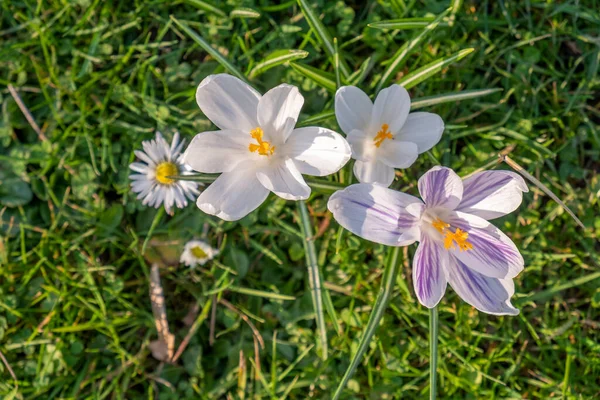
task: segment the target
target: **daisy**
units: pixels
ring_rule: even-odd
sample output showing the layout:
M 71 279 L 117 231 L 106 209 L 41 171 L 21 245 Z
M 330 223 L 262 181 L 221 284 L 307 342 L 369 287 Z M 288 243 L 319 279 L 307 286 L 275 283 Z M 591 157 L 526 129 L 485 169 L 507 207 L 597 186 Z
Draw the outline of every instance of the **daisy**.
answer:
M 203 241 L 199 240 L 194 240 L 187 242 L 182 253 L 180 258 L 180 262 L 190 267 L 194 267 L 199 264 L 199 265 L 203 265 L 207 262 L 211 260 L 219 254 L 219 250 L 213 248 L 208 244 Z
M 338 222 L 347 229 L 364 238 L 379 243 L 392 246 L 406 246 L 418 240 L 419 244 L 413 259 L 413 281 L 415 292 L 420 303 L 429 308 L 435 307 L 443 296 L 448 282 L 462 299 L 482 312 L 498 315 L 515 315 L 520 312 L 512 306 L 510 299 L 514 292 L 513 278 L 523 270 L 524 261 L 515 244 L 501 231 L 487 221 L 505 215 L 517 209 L 522 201 L 522 193 L 529 191 L 524 181 L 518 174 L 506 171 L 488 171 L 477 173 L 462 180 L 450 168 L 434 167 L 419 179 L 418 188 L 423 201 L 410 195 L 372 184 L 356 184 L 334 194 L 329 200 L 328 207 Z
M 257 208 L 271 192 L 287 200 L 306 200 L 312 192 L 301 174 L 324 176 L 337 172 L 351 157 L 350 146 L 341 135 L 331 130 L 319 127 L 307 127 L 294 129 L 304 100 L 297 87 L 283 84 L 270 90 L 263 96 L 239 79 L 226 74 L 208 76 L 199 85 L 196 94 L 197 103 L 204 114 L 221 130 L 200 133 L 194 138 L 184 154 L 184 161 L 196 171 L 206 173 L 223 173 L 198 197 L 197 206 L 203 211 L 229 221 L 239 220 Z
M 371 183 L 389 187 L 395 176 L 395 168 L 409 168 L 416 160 L 418 155 L 430 149 L 439 142 L 444 129 L 444 123 L 438 114 L 423 112 L 409 113 L 411 105 L 409 94 L 403 86 L 393 85 L 380 91 L 374 103 L 369 98 L 362 90 L 351 85 L 339 88 L 335 98 L 335 112 L 337 120 L 352 149 L 352 156 L 356 161 L 354 165 L 354 173 L 360 183 Z
M 138 194 L 137 199 L 143 199 L 142 204 L 157 208 L 164 204 L 165 209 L 171 216 L 173 205 L 182 208 L 188 205 L 188 199 L 193 200 L 199 193 L 197 182 L 176 180 L 169 178 L 172 176 L 189 174 L 190 169 L 182 162 L 181 151 L 185 143 L 179 140 L 179 133 L 175 132 L 171 146 L 166 142 L 161 133 L 157 131 L 155 140 L 142 141 L 143 151 L 139 150 L 134 151 L 135 155 L 143 162 L 134 162 L 128 167 L 137 173 L 129 176 L 132 181 L 131 186 L 133 191 Z

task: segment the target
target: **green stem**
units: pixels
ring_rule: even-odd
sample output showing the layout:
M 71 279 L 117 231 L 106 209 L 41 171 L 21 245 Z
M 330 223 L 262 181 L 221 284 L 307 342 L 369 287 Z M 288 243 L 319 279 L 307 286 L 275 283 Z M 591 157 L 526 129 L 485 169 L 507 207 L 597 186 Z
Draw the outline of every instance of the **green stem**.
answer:
M 317 260 L 317 255 L 313 237 L 312 227 L 307 207 L 305 201 L 297 201 L 299 212 L 302 232 L 304 236 L 304 245 L 306 256 L 306 261 L 308 270 L 310 287 L 317 326 L 321 343 L 322 359 L 326 360 L 328 356 L 328 348 L 327 335 L 324 314 L 322 290 L 322 281 Z
M 429 326 L 430 332 L 429 336 L 430 342 L 430 400 L 435 400 L 437 393 L 437 375 L 438 353 L 438 310 L 437 306 L 431 309 L 430 308 L 429 321 Z
M 343 390 L 352 376 L 361 361 L 363 356 L 369 347 L 370 342 L 378 327 L 389 300 L 391 296 L 398 272 L 400 248 L 395 246 L 389 254 L 385 267 L 382 280 L 377 299 L 369 317 L 369 320 L 365 328 L 360 342 L 357 351 L 354 355 L 349 366 L 344 375 L 333 396 L 333 400 L 339 399 Z

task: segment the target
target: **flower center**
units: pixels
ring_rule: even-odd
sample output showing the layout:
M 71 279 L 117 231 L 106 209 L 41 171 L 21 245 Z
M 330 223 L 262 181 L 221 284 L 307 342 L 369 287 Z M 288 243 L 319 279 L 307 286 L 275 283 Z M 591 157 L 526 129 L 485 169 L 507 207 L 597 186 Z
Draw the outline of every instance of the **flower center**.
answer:
M 269 156 L 273 154 L 275 150 L 275 146 L 272 146 L 270 142 L 266 141 L 263 141 L 263 131 L 259 126 L 250 132 L 251 137 L 256 140 L 257 144 L 253 143 L 249 144 L 249 152 L 258 152 L 258 154 L 265 156 Z
M 377 133 L 373 140 L 375 143 L 375 147 L 379 148 L 385 139 L 393 139 L 394 137 L 389 130 L 389 125 L 387 124 L 382 124 L 381 128 Z
M 199 246 L 195 246 L 190 249 L 191 252 L 194 256 L 195 257 L 199 259 L 206 258 L 208 257 L 207 253 L 200 247 Z
M 159 164 L 156 168 L 155 172 L 156 180 L 160 183 L 166 185 L 174 184 L 175 180 L 167 177 L 171 176 L 178 175 L 179 169 L 177 165 L 171 162 L 166 161 Z
M 444 246 L 446 250 L 453 249 L 457 246 L 460 251 L 466 251 L 472 249 L 473 245 L 467 241 L 469 234 L 457 227 L 454 232 L 450 230 L 451 226 L 447 223 L 438 218 L 430 224 L 444 236 Z

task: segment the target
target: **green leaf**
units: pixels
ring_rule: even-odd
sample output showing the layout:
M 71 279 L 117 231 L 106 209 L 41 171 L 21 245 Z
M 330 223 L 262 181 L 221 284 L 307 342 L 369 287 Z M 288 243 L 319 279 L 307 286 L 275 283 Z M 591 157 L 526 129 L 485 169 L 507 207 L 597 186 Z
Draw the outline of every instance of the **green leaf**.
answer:
M 306 77 L 312 80 L 318 84 L 331 92 L 335 92 L 337 89 L 335 78 L 332 74 L 324 72 L 316 68 L 307 65 L 291 62 L 290 65 L 294 70 Z
M 260 62 L 256 64 L 249 74 L 249 78 L 252 79 L 274 67 L 275 67 L 293 60 L 302 59 L 307 57 L 309 53 L 303 50 L 295 50 L 278 50 L 272 53 Z
M 335 55 L 336 53 L 334 44 L 331 36 L 327 29 L 314 11 L 312 6 L 305 0 L 297 0 L 302 12 L 306 18 L 309 25 L 316 35 L 318 40 L 324 47 L 326 52 L 329 56 L 332 64 L 335 64 Z M 350 70 L 340 54 L 340 70 L 346 79 L 350 74 Z
M 184 2 L 200 9 L 208 12 L 213 13 L 222 17 L 225 17 L 226 15 L 222 10 L 210 4 L 200 0 L 184 0 Z
M 437 17 L 435 20 L 425 27 L 425 29 L 414 38 L 403 45 L 394 55 L 391 59 L 385 63 L 389 63 L 387 68 L 384 72 L 376 88 L 375 93 L 379 92 L 383 87 L 400 68 L 407 55 L 416 47 L 424 41 L 428 35 L 430 33 L 439 25 L 444 17 L 448 14 L 451 9 L 449 8 Z
M 247 274 L 249 267 L 250 263 L 247 254 L 243 251 L 232 246 L 226 254 L 224 262 L 228 265 L 234 267 L 238 274 L 238 278 L 241 279 Z
M 203 38 L 186 24 L 171 15 L 170 17 L 173 22 L 177 25 L 193 40 L 208 53 L 218 62 L 229 72 L 233 75 L 237 77 L 247 83 L 249 82 L 244 75 L 228 60 L 220 53 L 215 49 Z
M 123 207 L 119 204 L 115 204 L 101 213 L 98 223 L 98 233 L 103 236 L 107 236 L 113 232 L 119 225 L 122 219 L 124 212 Z
M 434 19 L 430 17 L 423 18 L 409 18 L 401 19 L 387 20 L 371 23 L 366 26 L 376 29 L 386 29 L 403 30 L 420 28 L 424 28 L 431 23 Z
M 446 66 L 463 58 L 474 51 L 476 49 L 471 48 L 460 51 L 452 56 L 438 59 L 405 76 L 397 82 L 398 84 L 408 89 L 415 86 L 420 83 L 439 72 Z
M 7 179 L 0 175 L 0 204 L 9 207 L 17 207 L 22 206 L 28 203 L 32 200 L 33 196 L 30 186 L 28 183 L 15 176 L 9 176 Z
M 390 298 L 397 275 L 400 262 L 400 247 L 394 247 L 388 255 L 378 295 L 374 306 L 369 317 L 369 320 L 365 328 L 356 352 L 353 356 L 349 366 L 344 375 L 333 396 L 333 400 L 339 399 L 343 390 L 359 365 L 363 356 L 369 347 L 370 342 L 376 331 L 382 318 L 388 302 Z
M 492 88 L 488 89 L 483 89 L 467 90 L 459 92 L 454 92 L 414 99 L 411 103 L 411 110 L 417 109 L 438 104 L 453 102 L 477 98 L 485 96 L 502 91 L 504 89 L 498 88 Z

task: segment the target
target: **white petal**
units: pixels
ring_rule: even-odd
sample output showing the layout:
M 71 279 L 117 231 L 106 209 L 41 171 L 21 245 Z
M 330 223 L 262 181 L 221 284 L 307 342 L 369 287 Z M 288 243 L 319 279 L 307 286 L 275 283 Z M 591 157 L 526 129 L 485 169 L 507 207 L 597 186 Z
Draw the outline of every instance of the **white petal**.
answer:
M 500 217 L 512 212 L 518 208 L 522 201 L 522 193 L 529 191 L 525 182 L 521 176 L 513 172 L 507 171 L 484 171 L 475 174 L 463 180 L 464 191 L 462 200 L 458 207 L 458 210 L 481 217 L 488 220 Z
M 282 84 L 268 91 L 260 100 L 258 106 L 258 121 L 265 134 L 266 138 L 274 141 L 276 145 L 280 145 L 285 142 L 295 126 L 303 104 L 304 100 L 297 87 L 286 84 Z
M 260 97 L 260 94 L 246 83 L 235 77 L 227 74 L 219 74 L 206 77 L 199 85 L 196 92 L 196 100 L 201 110 L 215 125 L 221 129 L 234 129 L 249 132 L 254 128 L 258 127 L 257 112 Z
M 333 214 L 338 223 L 348 230 L 361 237 L 374 242 L 392 246 L 402 246 L 410 244 L 419 239 L 418 219 L 405 211 L 406 206 L 413 203 L 420 203 L 420 200 L 412 196 L 376 185 L 366 184 L 354 184 L 340 191 L 335 192 L 328 201 L 328 208 Z
M 350 146 L 341 135 L 329 129 L 317 127 L 307 127 L 294 130 L 285 144 L 283 150 L 286 155 L 293 159 L 299 171 L 304 174 L 316 176 L 325 176 L 336 172 L 344 166 L 351 156 Z
M 413 283 L 415 292 L 420 303 L 426 307 L 431 308 L 435 307 L 444 295 L 447 284 L 447 272 L 449 261 L 449 257 L 448 252 L 437 243 L 424 234 L 413 258 Z
M 370 130 L 371 119 L 373 104 L 367 95 L 361 90 L 354 86 L 343 86 L 338 89 L 335 98 L 335 110 L 336 118 L 343 132 L 349 135 L 351 131 L 355 129 L 365 131 Z
M 452 227 L 459 228 L 468 233 L 467 241 L 472 244 L 472 249 L 464 251 L 453 249 L 449 250 L 453 255 L 468 267 L 490 277 L 501 278 L 511 278 L 519 274 L 524 269 L 524 260 L 514 243 L 499 229 L 482 218 L 477 216 L 460 212 L 451 213 L 447 221 Z
M 510 299 L 514 293 L 514 283 L 512 279 L 500 279 L 488 277 L 477 272 L 467 267 L 457 259 L 451 257 L 449 272 L 449 282 L 452 287 L 463 300 L 477 309 L 488 314 L 499 315 L 518 315 L 520 311 L 511 304 Z
M 147 163 L 148 165 L 152 167 L 156 165 L 156 162 L 145 153 L 143 151 L 139 150 L 134 150 L 134 154 L 143 161 Z
M 462 181 L 454 171 L 445 167 L 436 166 L 432 168 L 421 177 L 418 182 L 418 188 L 422 198 L 428 207 L 441 207 L 452 210 L 456 208 L 462 199 L 463 191 Z
M 199 133 L 193 139 L 183 155 L 183 161 L 193 169 L 199 172 L 208 173 L 228 172 L 232 170 L 241 162 L 256 159 L 257 154 L 250 152 L 249 145 L 253 140 L 248 133 L 240 130 L 223 130 L 221 131 L 212 131 Z
M 311 192 L 310 188 L 305 182 L 302 176 L 290 158 L 285 161 L 274 165 L 270 165 L 257 171 L 256 175 L 261 184 L 266 188 L 282 198 L 289 200 L 304 200 L 308 198 Z
M 260 206 L 267 197 L 270 192 L 256 179 L 256 171 L 252 163 L 244 163 L 234 170 L 229 172 L 225 172 L 210 185 L 207 189 L 202 192 L 197 201 L 197 205 L 200 209 L 208 214 L 215 215 L 220 218 L 229 221 L 239 220 Z
M 407 141 L 415 143 L 418 147 L 418 154 L 422 153 L 430 149 L 438 143 L 444 130 L 444 123 L 440 116 L 436 114 L 425 112 L 415 112 L 409 114 L 402 128 L 396 137 L 396 139 L 403 141 Z
M 417 145 L 408 141 L 401 141 L 394 139 L 390 140 L 384 140 L 378 150 L 377 157 L 385 164 L 394 168 L 408 168 L 415 162 L 418 157 L 418 150 Z
M 133 163 L 129 165 L 129 167 L 132 170 L 138 172 L 145 175 L 149 168 L 148 165 L 142 163 L 136 162 Z
M 365 161 L 376 161 L 377 149 L 372 138 L 367 136 L 365 132 L 358 130 L 353 130 L 346 136 L 346 140 L 350 146 L 352 153 L 352 157 L 356 160 Z
M 354 174 L 361 183 L 368 183 L 377 184 L 385 187 L 389 187 L 393 181 L 395 176 L 395 170 L 389 166 L 380 161 L 369 161 L 365 162 L 358 160 L 356 160 L 353 168 Z
M 394 135 L 400 132 L 407 118 L 410 108 L 410 96 L 404 87 L 395 84 L 380 91 L 375 101 L 372 114 L 372 128 L 379 130 L 382 124 L 388 124 L 390 132 Z

